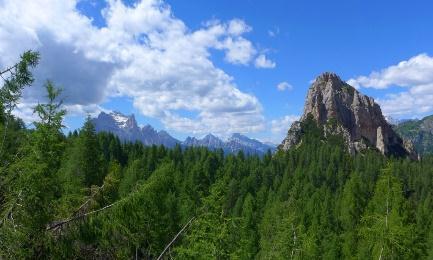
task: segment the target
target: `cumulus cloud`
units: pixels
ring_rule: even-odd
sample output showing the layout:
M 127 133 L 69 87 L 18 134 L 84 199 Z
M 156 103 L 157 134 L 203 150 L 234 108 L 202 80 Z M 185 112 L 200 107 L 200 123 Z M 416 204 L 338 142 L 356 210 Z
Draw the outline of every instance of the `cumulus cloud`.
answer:
M 87 59 L 82 51 L 75 50 L 73 47 L 55 42 L 50 36 L 41 34 L 39 38 L 41 45 L 38 49 L 41 55 L 41 62 L 36 68 L 35 72 L 36 78 L 35 86 L 40 86 L 44 84 L 45 79 L 50 79 L 59 87 L 64 89 L 62 93 L 65 104 L 72 104 L 89 105 L 101 103 L 106 95 L 105 91 L 111 75 L 115 68 L 115 64 L 108 62 L 100 61 L 91 59 Z M 31 98 L 35 100 L 40 100 L 42 92 L 37 88 L 29 88 L 27 94 L 27 98 Z
M 234 19 L 230 21 L 228 27 L 228 32 L 233 35 L 238 36 L 243 34 L 252 30 L 252 28 L 246 24 L 243 20 L 238 19 Z
M 288 130 L 293 122 L 299 120 L 300 116 L 296 115 L 286 115 L 286 116 L 271 121 L 271 131 L 273 135 L 273 139 L 272 137 L 273 142 L 278 143 L 279 143 L 284 139 L 286 135 Z
M 287 90 L 289 91 L 293 89 L 293 86 L 287 82 L 281 82 L 277 85 L 277 89 L 280 91 L 284 91 Z
M 218 45 L 220 49 L 225 49 L 226 51 L 225 60 L 229 62 L 229 63 L 246 65 L 250 62 L 254 55 L 255 55 L 256 51 L 251 42 L 239 36 L 235 41 L 231 38 L 227 38 L 225 41 Z
M 406 90 L 396 94 L 389 94 L 384 98 L 377 100 L 385 114 L 393 116 L 410 116 L 408 117 L 421 116 L 433 112 L 433 57 L 426 54 L 420 54 L 407 60 L 399 62 L 398 64 L 390 66 L 379 71 L 374 71 L 367 76 L 360 76 L 346 81 L 351 85 L 358 88 L 367 88 L 386 89 L 392 87 L 401 87 Z
M 397 64 L 381 70 L 372 72 L 369 76 L 362 76 L 349 80 L 348 83 L 354 86 L 361 87 L 383 89 L 393 86 L 409 87 L 427 84 L 433 82 L 433 57 L 431 57 L 426 54 L 420 54 L 406 61 L 402 61 Z
M 254 62 L 257 68 L 275 68 L 275 63 L 269 60 L 262 54 L 257 57 L 257 51 L 252 42 L 246 39 L 244 34 L 253 30 L 243 20 L 235 19 L 227 22 L 213 21 L 194 31 L 190 30 L 181 20 L 176 18 L 169 6 L 160 1 L 144 0 L 128 7 L 121 0 L 110 0 L 102 12 L 106 25 L 100 28 L 94 27 L 90 18 L 83 15 L 76 9 L 77 0 L 58 1 L 54 0 L 31 1 L 0 0 L 0 66 L 4 67 L 15 62 L 20 53 L 27 49 L 34 49 L 41 52 L 41 63 L 35 72 L 37 80 L 35 86 L 27 89 L 17 114 L 23 115 L 24 119 L 30 120 L 29 113 L 24 112 L 44 96 L 42 82 L 47 78 L 52 79 L 64 89 L 65 105 L 74 113 L 89 113 L 102 110 L 100 105 L 111 96 L 129 97 L 135 106 L 143 115 L 160 119 L 168 128 L 183 132 L 205 133 L 250 132 L 264 130 L 264 120 L 261 104 L 255 96 L 241 91 L 233 81 L 233 78 L 213 64 L 210 51 L 214 49 L 222 51 L 227 62 L 235 64 L 248 65 Z M 197 116 L 185 117 L 180 115 L 183 110 L 190 111 Z
M 255 66 L 258 68 L 274 68 L 276 67 L 276 63 L 268 59 L 267 58 L 264 54 L 260 54 L 255 60 Z
M 397 94 L 388 94 L 386 98 L 376 100 L 381 106 L 385 114 L 400 117 L 422 117 L 433 112 L 433 83 L 428 84 L 411 87 L 408 91 L 401 92 Z

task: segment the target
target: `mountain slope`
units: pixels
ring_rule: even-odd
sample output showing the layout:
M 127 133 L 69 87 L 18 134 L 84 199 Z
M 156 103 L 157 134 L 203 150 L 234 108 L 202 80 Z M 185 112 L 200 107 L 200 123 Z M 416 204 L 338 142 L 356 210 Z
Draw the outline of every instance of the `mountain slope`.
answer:
M 97 118 L 92 119 L 92 123 L 94 124 L 96 132 L 110 132 L 118 136 L 121 140 L 126 141 L 140 141 L 146 145 L 163 145 L 167 147 L 174 147 L 178 143 L 180 143 L 180 141 L 174 138 L 164 131 L 156 131 L 152 126 L 148 125 L 141 128 L 137 125 L 134 115 L 126 116 L 118 112 L 112 112 L 108 114 L 102 111 Z
M 148 125 L 141 128 L 137 125 L 134 115 L 126 116 L 118 112 L 105 113 L 101 112 L 97 118 L 92 119 L 92 122 L 95 126 L 96 132 L 110 132 L 118 136 L 123 141 L 140 141 L 146 145 L 163 145 L 167 147 L 173 147 L 177 144 L 187 147 L 191 146 L 198 147 L 206 147 L 212 150 L 221 149 L 226 153 L 235 153 L 242 151 L 246 154 L 254 154 L 263 155 L 269 150 L 274 151 L 275 147 L 268 144 L 264 144 L 257 140 L 249 138 L 243 135 L 235 133 L 226 141 L 224 141 L 210 133 L 201 139 L 193 137 L 188 137 L 182 142 L 172 137 L 170 134 L 163 130 L 157 132 L 152 126 Z
M 280 146 L 281 149 L 286 150 L 294 146 L 299 143 L 302 132 L 301 122 L 306 121 L 308 117 L 312 117 L 323 130 L 325 137 L 337 134 L 342 136 L 349 152 L 353 154 L 368 148 L 375 148 L 385 155 L 402 156 L 414 155 L 409 144 L 405 145 L 403 141 L 395 132 L 385 119 L 378 104 L 374 102 L 373 98 L 364 95 L 351 86 L 344 82 L 335 73 L 323 73 L 314 82 L 309 89 L 306 100 L 303 114 L 299 122 L 294 122 L 288 132 L 288 134 Z
M 233 153 L 236 153 L 242 150 L 243 151 L 247 154 L 252 154 L 256 153 L 260 154 L 264 154 L 269 150 L 274 151 L 275 147 L 263 143 L 257 140 L 249 138 L 245 136 L 238 133 L 234 133 L 227 141 L 225 144 L 225 149 Z
M 209 134 L 202 138 L 203 139 L 198 139 L 194 137 L 187 137 L 183 143 L 182 144 L 186 146 L 201 147 L 207 147 L 213 149 L 224 149 L 225 144 L 222 140 L 215 136 L 211 134 Z
M 194 137 L 190 137 L 186 138 L 182 144 L 186 146 L 202 147 L 206 147 L 212 150 L 221 149 L 226 153 L 237 153 L 242 150 L 244 153 L 249 155 L 253 154 L 264 155 L 269 149 L 271 152 L 275 151 L 275 147 L 269 144 L 265 144 L 259 141 L 237 133 L 233 133 L 226 141 L 224 141 L 215 136 L 211 134 L 206 135 L 203 139 L 198 139 Z
M 421 155 L 429 154 L 433 154 L 433 115 L 424 118 L 420 120 L 408 120 L 395 125 L 394 127 L 395 131 L 403 137 L 403 139 L 410 140 L 413 144 L 417 152 Z

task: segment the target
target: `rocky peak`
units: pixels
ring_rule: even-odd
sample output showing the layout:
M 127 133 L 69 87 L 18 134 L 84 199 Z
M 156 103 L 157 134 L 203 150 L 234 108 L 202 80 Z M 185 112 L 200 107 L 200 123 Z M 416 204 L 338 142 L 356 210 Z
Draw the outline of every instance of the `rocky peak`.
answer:
M 102 117 L 111 122 L 118 127 L 123 128 L 127 128 L 134 129 L 138 128 L 138 126 L 134 115 L 132 114 L 128 116 L 122 114 L 122 113 L 115 111 L 114 111 L 107 114 L 101 111 L 101 113 L 98 117 L 98 118 Z
M 202 140 L 202 141 L 210 146 L 218 147 L 222 147 L 223 145 L 223 141 L 217 137 L 211 134 L 207 134 Z
M 263 143 L 255 139 L 250 138 L 239 133 L 233 133 L 229 139 L 226 141 L 227 145 L 231 151 L 236 152 L 240 150 L 244 150 L 244 152 L 249 153 L 254 153 L 250 151 L 260 151 L 264 154 L 265 153 L 269 150 L 274 150 L 274 147 L 271 146 Z M 243 149 L 239 148 L 243 147 Z
M 146 125 L 141 128 L 143 129 L 141 129 L 143 133 L 152 133 L 152 134 L 156 133 L 156 131 L 151 125 L 147 124 Z
M 332 72 L 324 72 L 316 78 L 312 85 L 312 87 L 316 85 L 325 86 L 328 84 L 333 86 L 336 87 L 341 86 L 341 84 L 340 84 L 342 81 L 338 75 Z M 314 84 L 314 83 L 318 83 L 319 84 Z
M 342 80 L 334 73 L 326 72 L 317 77 L 309 89 L 306 100 L 303 114 L 300 120 L 301 122 L 306 120 L 308 116 L 312 117 L 324 131 L 325 136 L 330 135 L 338 134 L 342 135 L 347 146 L 349 152 L 353 154 L 369 147 L 377 148 L 382 154 L 387 155 L 403 156 L 411 153 L 406 149 L 402 140 L 387 122 L 382 113 L 379 105 L 370 97 L 364 95 L 354 88 Z M 281 149 L 286 150 L 300 142 L 301 134 L 302 131 L 300 122 L 294 122 L 288 132 L 288 135 L 280 146 Z
M 116 111 L 114 111 L 109 113 L 101 112 L 97 118 L 92 119 L 92 123 L 93 123 L 97 132 L 110 132 L 116 135 L 123 141 L 133 141 L 131 142 L 140 141 L 146 145 L 164 145 L 168 147 L 172 147 L 176 145 L 179 141 L 172 137 L 165 131 L 156 131 L 152 126 L 148 125 L 140 128 L 137 123 L 134 115 L 132 114 L 128 116 Z

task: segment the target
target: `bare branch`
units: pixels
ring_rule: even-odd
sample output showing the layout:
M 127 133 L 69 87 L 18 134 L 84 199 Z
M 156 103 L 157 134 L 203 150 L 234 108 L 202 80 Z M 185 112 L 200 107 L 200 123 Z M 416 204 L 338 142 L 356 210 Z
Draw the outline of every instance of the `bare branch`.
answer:
M 18 64 L 18 63 L 13 66 L 8 68 L 3 71 L 0 72 L 0 75 L 2 75 L 8 72 L 10 72 L 14 69 L 17 68 Z
M 92 193 L 90 197 L 77 209 L 72 213 L 71 218 L 77 215 L 98 193 L 101 189 L 102 190 L 105 184 L 104 184 L 100 187 L 98 187 L 98 190 Z
M 121 200 L 115 202 L 97 210 L 92 211 L 87 213 L 81 214 L 77 216 L 65 220 L 54 222 L 53 222 L 47 226 L 46 230 L 56 230 L 64 225 L 68 223 L 79 219 L 84 218 L 88 216 L 102 211 L 106 209 L 110 208 L 121 201 Z
M 196 217 L 192 217 L 183 227 L 175 236 L 171 241 L 170 243 L 166 245 L 166 246 L 162 252 L 157 259 L 158 260 L 162 259 L 165 253 L 171 246 L 176 240 L 179 236 L 191 223 L 195 218 Z

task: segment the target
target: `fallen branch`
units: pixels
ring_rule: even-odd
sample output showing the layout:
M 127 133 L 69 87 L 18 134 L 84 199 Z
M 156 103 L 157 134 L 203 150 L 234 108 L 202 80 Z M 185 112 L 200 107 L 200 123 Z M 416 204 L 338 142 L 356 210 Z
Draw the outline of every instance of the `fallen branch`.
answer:
M 112 206 L 115 204 L 108 205 L 100 209 L 90 212 L 78 215 L 77 217 L 77 215 L 87 204 L 91 202 L 91 201 L 99 191 L 103 189 L 104 185 L 104 184 L 100 187 L 98 187 L 96 191 L 92 193 L 86 201 L 82 204 L 81 204 L 79 208 L 75 210 L 69 218 L 65 220 L 59 221 L 55 221 L 47 225 L 47 230 L 52 230 L 52 229 L 56 230 L 57 228 L 66 224 L 74 220 L 85 217 L 87 215 L 95 213 L 104 209 Z
M 77 215 L 98 193 L 100 191 L 103 189 L 105 184 L 101 185 L 103 186 L 97 188 L 97 190 L 93 192 L 87 200 L 77 209 L 73 212 L 70 218 L 71 218 Z
M 191 223 L 194 219 L 196 217 L 192 217 L 183 227 L 175 236 L 171 241 L 170 243 L 166 245 L 166 246 L 162 252 L 157 259 L 157 260 L 161 260 L 165 253 L 171 246 L 176 240 L 179 236 Z
M 46 230 L 55 230 L 64 225 L 68 223 L 79 219 L 84 218 L 88 216 L 102 211 L 106 209 L 110 208 L 121 201 L 122 200 L 119 200 L 102 208 L 76 216 L 68 219 L 52 223 L 47 226 Z

